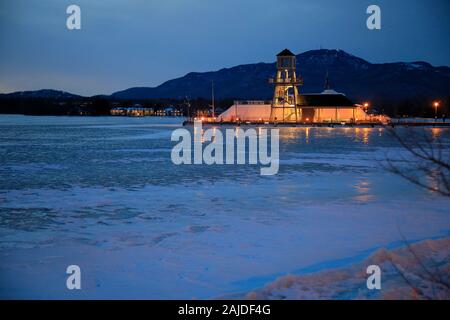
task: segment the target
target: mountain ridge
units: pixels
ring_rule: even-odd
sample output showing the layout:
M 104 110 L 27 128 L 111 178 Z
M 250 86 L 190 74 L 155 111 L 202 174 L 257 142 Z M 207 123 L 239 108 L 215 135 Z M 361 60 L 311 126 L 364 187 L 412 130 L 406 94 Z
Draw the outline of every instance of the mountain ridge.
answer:
M 304 79 L 305 85 L 300 91 L 304 93 L 321 92 L 324 87 L 326 73 L 328 73 L 333 88 L 357 100 L 383 98 L 394 100 L 412 99 L 416 96 L 437 97 L 447 96 L 450 92 L 450 67 L 444 66 L 435 67 L 424 61 L 402 62 L 372 63 L 341 50 L 325 49 L 307 51 L 297 55 L 297 73 Z M 203 72 L 191 72 L 181 77 L 167 81 L 156 87 L 147 87 L 131 88 L 113 93 L 112 97 L 120 99 L 171 98 L 181 98 L 185 96 L 209 98 L 211 94 L 211 81 L 214 80 L 216 98 L 268 99 L 272 94 L 272 87 L 268 84 L 267 79 L 275 75 L 275 63 L 260 63 L 240 65 L 215 71 Z
M 373 63 L 339 49 L 321 49 L 307 51 L 297 55 L 297 72 L 304 80 L 305 84 L 299 92 L 306 93 L 320 92 L 324 89 L 325 75 L 328 74 L 333 89 L 344 94 L 357 101 L 383 99 L 395 101 L 412 99 L 416 97 L 439 98 L 447 97 L 450 93 L 450 66 L 433 66 L 425 61 L 401 62 Z M 215 95 L 218 99 L 228 98 L 243 99 L 271 99 L 273 89 L 267 79 L 276 75 L 275 62 L 260 62 L 239 65 L 214 71 L 200 72 L 189 72 L 183 76 L 166 81 L 155 87 L 139 86 L 115 92 L 110 95 L 101 95 L 102 97 L 121 100 L 168 99 L 201 98 L 209 99 L 211 95 L 211 82 L 214 81 Z M 38 97 L 62 99 L 67 98 L 82 98 L 83 96 L 72 94 L 68 92 L 48 89 L 33 91 L 24 91 L 5 94 L 0 94 L 0 97 Z
M 37 90 L 18 91 L 9 93 L 0 93 L 0 97 L 14 97 L 35 98 L 39 98 L 62 99 L 68 99 L 83 98 L 83 96 L 71 93 L 66 91 L 50 89 L 41 89 Z

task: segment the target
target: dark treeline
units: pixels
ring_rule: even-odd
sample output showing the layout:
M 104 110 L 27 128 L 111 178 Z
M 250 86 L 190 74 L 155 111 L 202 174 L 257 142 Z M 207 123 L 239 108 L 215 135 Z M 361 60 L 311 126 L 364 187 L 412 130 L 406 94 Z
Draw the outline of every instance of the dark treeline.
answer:
M 371 101 L 371 106 L 375 109 L 376 113 L 385 114 L 391 117 L 413 117 L 434 118 L 436 110 L 433 105 L 435 101 L 439 101 L 439 106 L 437 110 L 437 116 L 440 117 L 449 115 L 450 107 L 449 105 L 450 101 L 450 95 L 444 98 L 434 97 L 433 98 L 420 96 L 411 99 L 397 100 L 394 101 L 380 98 Z
M 90 116 L 109 115 L 112 108 L 129 107 L 136 107 L 151 108 L 154 110 L 161 110 L 168 107 L 172 107 L 181 111 L 184 116 L 194 116 L 199 113 L 211 111 L 211 100 L 203 98 L 198 98 L 189 100 L 171 99 L 122 100 L 112 99 L 109 97 L 98 97 L 80 98 L 68 98 L 64 99 L 58 98 L 0 97 L 0 113 L 5 114 L 46 115 L 85 115 Z M 436 99 L 426 97 L 415 97 L 417 98 L 398 101 L 392 101 L 381 99 L 376 99 L 370 101 L 371 109 L 373 113 L 385 114 L 391 117 L 423 117 L 432 118 L 436 115 L 432 104 Z M 443 99 L 437 99 L 440 103 L 438 110 L 438 117 L 445 115 L 449 115 L 450 107 L 449 108 L 450 95 Z M 234 99 L 222 99 L 215 101 L 215 105 L 216 115 L 230 107 L 233 103 Z
M 171 107 L 180 110 L 182 114 L 186 116 L 191 115 L 193 116 L 199 112 L 207 112 L 211 110 L 211 100 L 200 98 L 190 100 L 168 99 L 125 100 L 117 100 L 106 97 L 74 98 L 68 98 L 64 99 L 56 98 L 3 97 L 2 97 L 0 99 L 0 114 L 7 114 L 42 115 L 76 115 L 93 116 L 110 115 L 111 108 L 121 108 L 134 107 L 151 108 L 154 110 L 163 110 L 164 108 Z M 216 113 L 222 112 L 233 104 L 234 99 L 224 99 L 215 102 Z
M 34 98 L 12 97 L 4 97 L 0 99 L 0 113 L 7 114 L 41 115 L 110 115 L 111 103 L 108 99 L 95 97 L 91 98 L 70 98 L 66 99 L 44 98 Z

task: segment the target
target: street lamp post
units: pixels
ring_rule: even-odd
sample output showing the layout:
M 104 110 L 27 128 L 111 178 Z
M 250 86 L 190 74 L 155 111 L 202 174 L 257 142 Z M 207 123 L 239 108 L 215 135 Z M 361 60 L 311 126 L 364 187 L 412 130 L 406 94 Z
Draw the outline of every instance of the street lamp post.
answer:
M 365 121 L 366 119 L 369 107 L 369 103 L 367 102 L 365 102 L 363 106 L 364 106 L 365 116 Z M 371 116 L 369 116 L 369 121 L 372 122 Z
M 437 115 L 439 104 L 439 102 L 437 101 L 434 102 L 435 112 L 435 121 L 437 121 Z

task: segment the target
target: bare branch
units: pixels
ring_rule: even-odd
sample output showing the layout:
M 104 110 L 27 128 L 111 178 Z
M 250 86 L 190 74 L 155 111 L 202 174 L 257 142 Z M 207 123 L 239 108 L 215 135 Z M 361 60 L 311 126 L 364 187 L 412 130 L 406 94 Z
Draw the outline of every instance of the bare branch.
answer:
M 401 167 L 395 163 L 394 159 L 386 158 L 387 166 L 384 166 L 386 170 L 397 175 L 414 184 L 430 191 L 435 192 L 444 196 L 450 196 L 450 186 L 449 182 L 450 170 L 450 157 L 445 158 L 445 147 L 444 143 L 440 137 L 433 138 L 424 131 L 422 136 L 418 135 L 415 130 L 410 129 L 404 137 L 398 134 L 394 129 L 387 130 L 395 139 L 411 158 L 407 159 L 403 157 L 399 160 L 407 166 Z M 421 171 L 422 175 L 431 179 L 433 184 L 425 182 L 415 173 L 420 173 Z

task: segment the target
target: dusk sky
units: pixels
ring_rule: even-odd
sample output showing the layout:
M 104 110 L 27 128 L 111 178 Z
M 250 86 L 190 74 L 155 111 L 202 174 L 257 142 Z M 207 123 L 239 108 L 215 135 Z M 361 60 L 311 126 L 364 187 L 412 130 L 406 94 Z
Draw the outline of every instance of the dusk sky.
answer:
M 181 76 L 192 71 L 210 71 L 242 64 L 260 62 L 273 62 L 277 53 L 286 47 L 297 53 L 318 48 L 341 49 L 372 62 L 387 62 L 423 60 L 435 65 L 450 65 L 450 0 L 398 0 L 394 1 L 316 0 L 130 0 L 78 1 L 44 0 L 40 1 L 2 0 L 0 4 L 0 92 L 51 88 L 83 95 L 105 94 L 135 86 L 156 86 L 167 80 Z M 382 13 L 382 29 L 371 31 L 366 28 L 366 8 L 372 4 L 380 5 Z M 81 7 L 81 30 L 67 30 L 66 25 L 66 7 L 74 3 Z

